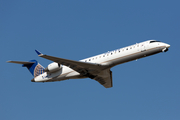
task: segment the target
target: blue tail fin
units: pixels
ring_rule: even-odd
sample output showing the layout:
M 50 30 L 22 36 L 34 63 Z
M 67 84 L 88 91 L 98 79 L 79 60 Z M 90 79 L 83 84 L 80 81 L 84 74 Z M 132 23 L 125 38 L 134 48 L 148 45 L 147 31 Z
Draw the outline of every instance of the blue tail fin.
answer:
M 29 68 L 28 69 L 34 77 L 35 77 L 43 73 L 44 71 L 44 67 L 41 65 L 35 60 L 32 60 L 28 62 L 32 62 L 28 64 L 24 64 L 21 66 L 25 67 Z

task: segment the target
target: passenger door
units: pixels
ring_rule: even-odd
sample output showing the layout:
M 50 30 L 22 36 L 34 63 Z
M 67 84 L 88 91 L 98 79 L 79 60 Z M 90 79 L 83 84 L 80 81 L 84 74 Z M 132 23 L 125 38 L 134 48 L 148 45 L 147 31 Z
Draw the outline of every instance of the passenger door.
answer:
M 146 43 L 142 43 L 140 46 L 141 48 L 141 52 L 146 51 Z

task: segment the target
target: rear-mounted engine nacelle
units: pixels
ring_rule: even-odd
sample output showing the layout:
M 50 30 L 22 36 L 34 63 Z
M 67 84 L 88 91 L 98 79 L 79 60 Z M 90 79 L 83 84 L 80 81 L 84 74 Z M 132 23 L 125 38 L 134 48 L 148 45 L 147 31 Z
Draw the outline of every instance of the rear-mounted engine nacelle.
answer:
M 44 69 L 44 72 L 55 72 L 61 69 L 62 67 L 63 66 L 59 64 L 55 62 L 50 64 Z

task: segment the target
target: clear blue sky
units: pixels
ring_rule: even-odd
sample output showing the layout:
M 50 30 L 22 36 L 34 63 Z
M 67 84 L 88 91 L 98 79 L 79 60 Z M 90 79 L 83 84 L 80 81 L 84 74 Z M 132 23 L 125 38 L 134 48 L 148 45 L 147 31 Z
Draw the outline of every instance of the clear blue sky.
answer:
M 180 119 L 180 63 L 180 9 L 178 0 L 84 0 L 15 0 L 0 0 L 0 56 L 1 75 L 0 82 L 0 120 L 83 120 L 174 120 Z M 172 48 L 166 53 L 162 53 L 135 61 L 123 64 L 112 68 L 113 74 L 113 87 L 107 90 L 97 82 L 90 79 L 85 79 L 69 80 L 60 82 L 46 83 L 33 83 L 30 81 L 33 77 L 26 68 L 22 68 L 21 65 L 6 63 L 9 60 L 18 60 L 27 61 L 32 59 L 36 59 L 45 67 L 51 62 L 37 56 L 34 50 L 37 49 L 46 54 L 68 59 L 78 60 L 92 56 L 147 40 L 154 39 L 170 44 Z

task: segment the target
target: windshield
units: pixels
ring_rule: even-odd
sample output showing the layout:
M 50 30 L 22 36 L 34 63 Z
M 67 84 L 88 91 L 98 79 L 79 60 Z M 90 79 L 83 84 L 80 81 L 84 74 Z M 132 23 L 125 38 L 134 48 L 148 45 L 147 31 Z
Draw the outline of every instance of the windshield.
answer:
M 150 41 L 150 43 L 156 42 L 160 42 L 161 41 L 152 40 L 154 41 Z

